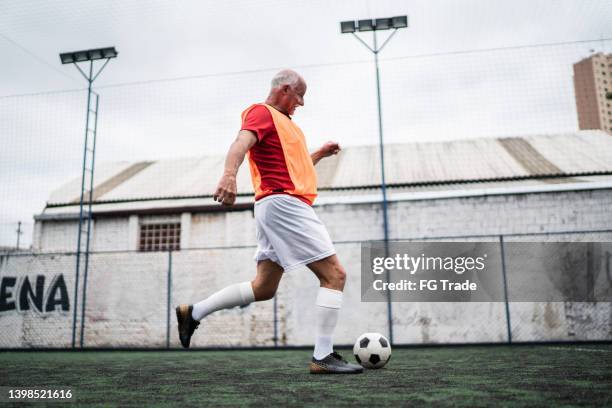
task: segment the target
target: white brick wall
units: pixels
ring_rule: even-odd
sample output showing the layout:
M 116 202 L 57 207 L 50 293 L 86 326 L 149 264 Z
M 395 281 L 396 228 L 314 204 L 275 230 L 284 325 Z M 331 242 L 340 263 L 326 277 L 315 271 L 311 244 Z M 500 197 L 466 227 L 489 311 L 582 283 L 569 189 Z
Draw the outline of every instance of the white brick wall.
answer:
M 93 238 L 92 247 L 94 251 L 111 251 L 126 250 L 130 248 L 130 238 L 129 217 L 103 218 L 95 221 L 93 231 Z
M 191 227 L 190 248 L 192 248 L 255 245 L 255 224 L 252 210 L 240 211 L 206 213 L 193 214 L 191 221 Z
M 396 202 L 389 203 L 388 215 L 391 239 L 396 239 L 446 236 L 530 233 L 598 229 L 612 229 L 612 190 L 544 193 L 502 196 L 474 197 Z M 382 239 L 382 210 L 380 204 L 360 204 L 356 205 L 326 205 L 315 209 L 328 229 L 333 240 L 338 241 Z
M 19 282 L 16 287 L 11 288 L 8 301 L 18 305 L 19 301 L 18 289 L 23 278 L 27 275 L 33 285 L 36 281 L 36 275 L 45 275 L 45 283 L 44 290 L 48 291 L 52 279 L 59 274 L 63 274 L 70 302 L 68 312 L 56 311 L 49 313 L 40 313 L 32 308 L 27 311 L 12 310 L 0 313 L 0 347 L 54 347 L 63 348 L 71 345 L 72 331 L 72 312 L 74 308 L 73 301 L 75 262 L 75 257 L 71 255 L 38 255 L 34 256 L 21 255 L 17 256 L 0 256 L 0 277 L 17 277 Z
M 181 251 L 173 254 L 173 304 L 198 302 L 220 289 L 231 284 L 247 281 L 252 279 L 255 273 L 255 264 L 252 258 L 254 252 L 252 248 L 226 250 L 191 250 Z M 245 308 L 237 308 L 221 311 L 212 315 L 203 322 L 192 342 L 195 347 L 202 346 L 270 346 L 274 344 L 273 303 L 271 301 L 252 304 Z M 180 347 L 176 333 L 176 317 L 172 314 L 172 346 Z
M 78 221 L 44 221 L 46 222 L 37 221 L 36 224 L 41 225 L 40 230 L 40 245 L 39 252 L 73 251 L 76 249 L 77 241 Z

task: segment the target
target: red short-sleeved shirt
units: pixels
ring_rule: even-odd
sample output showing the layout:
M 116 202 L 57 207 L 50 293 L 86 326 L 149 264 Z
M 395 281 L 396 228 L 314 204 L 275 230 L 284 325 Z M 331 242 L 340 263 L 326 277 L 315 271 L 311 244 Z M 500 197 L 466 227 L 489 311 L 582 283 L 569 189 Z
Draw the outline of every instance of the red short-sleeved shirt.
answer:
M 256 165 L 261 177 L 261 189 L 267 193 L 254 197 L 258 200 L 266 196 L 274 194 L 286 194 L 285 191 L 291 191 L 295 188 L 288 171 L 281 142 L 276 129 L 271 114 L 265 106 L 261 105 L 257 105 L 249 111 L 243 121 L 241 130 L 248 130 L 254 132 L 257 136 L 258 141 L 250 150 L 250 156 Z M 308 204 L 308 200 L 299 196 L 295 196 Z

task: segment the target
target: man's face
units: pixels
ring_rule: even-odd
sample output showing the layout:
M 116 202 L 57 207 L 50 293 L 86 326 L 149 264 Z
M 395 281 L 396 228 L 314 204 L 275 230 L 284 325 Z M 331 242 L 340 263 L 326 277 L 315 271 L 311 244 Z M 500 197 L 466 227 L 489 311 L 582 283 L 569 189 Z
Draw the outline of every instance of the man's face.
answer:
M 306 85 L 304 81 L 300 80 L 297 84 L 293 85 L 282 85 L 282 91 L 281 108 L 285 110 L 289 115 L 293 115 L 297 106 L 304 106 L 304 96 L 306 92 Z

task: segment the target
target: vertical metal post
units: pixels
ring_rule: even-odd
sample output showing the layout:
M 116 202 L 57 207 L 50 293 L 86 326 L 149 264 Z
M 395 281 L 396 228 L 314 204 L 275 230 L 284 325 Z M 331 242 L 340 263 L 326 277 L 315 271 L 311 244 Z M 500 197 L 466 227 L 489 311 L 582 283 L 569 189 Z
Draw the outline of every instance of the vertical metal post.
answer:
M 385 164 L 384 157 L 384 147 L 383 134 L 382 115 L 380 81 L 378 54 L 376 35 L 376 31 L 373 31 L 374 35 L 374 51 L 376 75 L 377 98 L 378 118 L 379 144 L 379 149 L 381 165 L 381 187 L 383 199 L 383 211 L 384 237 L 385 243 L 388 243 L 389 238 L 388 227 L 388 216 L 387 209 L 388 205 L 386 189 Z
M 18 229 L 16 230 L 17 234 L 16 250 L 19 250 L 20 248 L 20 236 L 22 235 L 22 231 L 21 228 L 22 222 L 20 221 L 18 221 Z
M 586 242 L 586 302 L 596 302 L 595 293 L 595 275 L 599 268 L 599 263 L 598 261 L 601 255 L 598 250 L 599 248 L 595 243 L 591 242 Z
M 501 254 L 502 270 L 503 285 L 505 306 L 507 329 L 508 344 L 512 344 L 512 338 L 511 325 L 510 314 L 508 293 L 507 280 L 505 260 L 505 256 L 503 235 L 500 235 L 499 238 Z
M 166 325 L 166 348 L 169 349 L 170 347 L 170 332 L 171 310 L 172 288 L 172 250 L 170 249 L 168 253 L 168 260 L 167 283 L 167 302 Z
M 375 62 L 377 97 L 378 121 L 379 145 L 379 150 L 381 166 L 381 183 L 383 218 L 384 241 L 385 249 L 385 256 L 389 257 L 389 242 L 388 219 L 388 205 L 386 187 L 383 132 L 381 99 L 379 66 L 378 57 L 379 50 L 377 47 L 377 39 L 376 32 L 374 29 L 373 34 L 373 50 Z M 387 308 L 388 328 L 389 340 L 393 345 L 393 329 L 392 310 L 391 293 L 387 290 Z M 390 274 L 387 270 L 386 278 L 389 283 Z
M 99 95 L 95 94 L 95 107 L 96 105 L 94 124 L 92 135 L 93 139 L 91 153 L 92 157 L 91 161 L 89 198 L 87 216 L 87 232 L 85 254 L 85 265 L 83 279 L 84 279 L 83 286 L 83 296 L 81 308 L 81 320 L 80 343 L 80 347 L 82 348 L 84 344 L 85 316 L 88 275 L 90 241 L 91 235 L 92 209 L 94 178 L 96 141 L 98 117 Z M 90 114 L 91 110 L 88 105 L 88 111 Z
M 352 22 L 353 30 L 349 31 L 345 31 L 342 22 L 341 27 L 343 33 L 348 32 L 352 33 L 355 38 L 374 54 L 376 77 L 377 103 L 378 113 L 379 153 L 380 154 L 382 203 L 383 217 L 383 227 L 384 237 L 385 255 L 389 257 L 389 236 L 388 213 L 388 204 L 386 186 L 383 131 L 382 118 L 382 109 L 380 83 L 380 75 L 378 54 L 392 38 L 400 27 L 394 27 L 394 31 L 390 34 L 380 47 L 378 47 L 377 38 L 376 27 L 373 27 L 373 47 L 371 47 L 357 35 L 355 33 L 355 26 Z M 387 307 L 388 333 L 390 342 L 394 343 L 393 328 L 393 319 L 391 294 L 388 290 L 387 295 Z M 390 279 L 390 274 L 388 270 L 385 275 L 388 282 Z
M 277 305 L 277 296 L 275 295 L 273 299 L 273 321 L 274 335 L 273 340 L 275 349 L 277 346 L 278 348 L 278 326 Z
M 81 193 L 79 207 L 79 218 L 77 243 L 76 264 L 75 281 L 74 300 L 73 321 L 72 348 L 75 348 L 76 344 L 76 325 L 78 301 L 78 291 L 80 267 L 82 224 L 83 226 L 83 201 L 84 197 L 82 193 L 85 187 L 86 168 L 88 148 L 88 144 L 90 108 L 92 89 L 93 61 L 90 61 L 89 77 L 87 78 L 88 82 L 87 107 L 86 114 L 85 139 L 82 174 Z

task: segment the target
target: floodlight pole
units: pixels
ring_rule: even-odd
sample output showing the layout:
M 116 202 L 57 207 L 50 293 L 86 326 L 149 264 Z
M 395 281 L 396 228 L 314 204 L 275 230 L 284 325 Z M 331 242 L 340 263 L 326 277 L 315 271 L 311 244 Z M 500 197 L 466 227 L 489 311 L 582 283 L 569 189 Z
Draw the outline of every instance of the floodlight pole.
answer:
M 394 28 L 392 32 L 382 44 L 379 48 L 378 46 L 377 39 L 376 27 L 372 28 L 373 36 L 373 47 L 371 47 L 354 32 L 350 33 L 371 52 L 373 53 L 374 57 L 376 77 L 377 102 L 378 120 L 379 146 L 381 181 L 382 202 L 383 216 L 383 226 L 384 238 L 385 256 L 389 257 L 389 236 L 388 213 L 388 204 L 385 172 L 384 145 L 381 96 L 380 83 L 380 72 L 378 55 L 396 33 L 399 28 Z M 387 292 L 387 307 L 389 340 L 393 345 L 394 339 L 393 333 L 392 310 L 392 304 L 390 298 L 390 292 Z M 388 270 L 385 276 L 388 282 L 390 275 Z
M 381 165 L 381 187 L 383 198 L 383 208 L 384 230 L 384 235 L 385 245 L 388 245 L 388 216 L 387 205 L 386 182 L 385 173 L 384 150 L 382 116 L 380 81 L 380 75 L 378 55 L 380 50 L 377 47 L 377 38 L 376 31 L 373 31 L 373 36 L 374 54 L 376 74 L 377 99 L 378 119 L 379 141 L 379 146 Z M 390 35 L 393 36 L 397 29 Z
M 79 343 L 82 349 L 84 338 L 84 327 L 87 287 L 87 280 L 89 261 L 89 253 L 91 233 L 92 209 L 95 161 L 95 154 L 99 101 L 99 95 L 92 90 L 93 83 L 112 58 L 116 57 L 117 54 L 113 47 L 111 56 L 104 57 L 103 52 L 111 49 L 102 49 L 71 53 L 59 54 L 63 64 L 72 63 L 86 80 L 88 85 L 84 148 L 81 184 L 81 191 L 79 203 L 79 216 L 77 242 L 74 293 L 73 324 L 71 348 L 76 348 L 76 333 L 79 278 L 82 252 L 84 256 L 83 293 L 83 298 L 81 304 L 80 336 Z M 100 69 L 94 75 L 94 59 L 107 59 Z M 89 61 L 89 68 L 86 74 L 77 63 Z M 88 193 L 88 208 L 85 216 L 84 209 L 85 193 Z M 86 233 L 85 247 L 83 251 L 82 247 L 82 233 Z M 89 173 L 89 188 L 87 192 L 85 185 L 88 171 Z M 94 116 L 92 129 L 90 127 L 92 114 Z M 92 109 L 92 96 L 96 98 Z M 86 215 L 86 229 L 83 230 Z M 65 55 L 69 55 L 69 59 L 64 60 Z M 89 157 L 90 167 L 87 166 Z
M 353 36 L 369 50 L 373 53 L 374 57 L 376 77 L 377 102 L 378 122 L 379 144 L 379 152 L 381 164 L 381 187 L 383 202 L 383 218 L 384 240 L 386 249 L 388 249 L 389 234 L 388 221 L 388 204 L 386 186 L 384 152 L 384 142 L 382 118 L 381 92 L 380 87 L 380 74 L 378 54 L 399 29 L 395 28 L 388 38 L 383 43 L 379 49 L 378 47 L 376 30 L 373 30 L 373 47 L 371 47 L 353 32 Z

